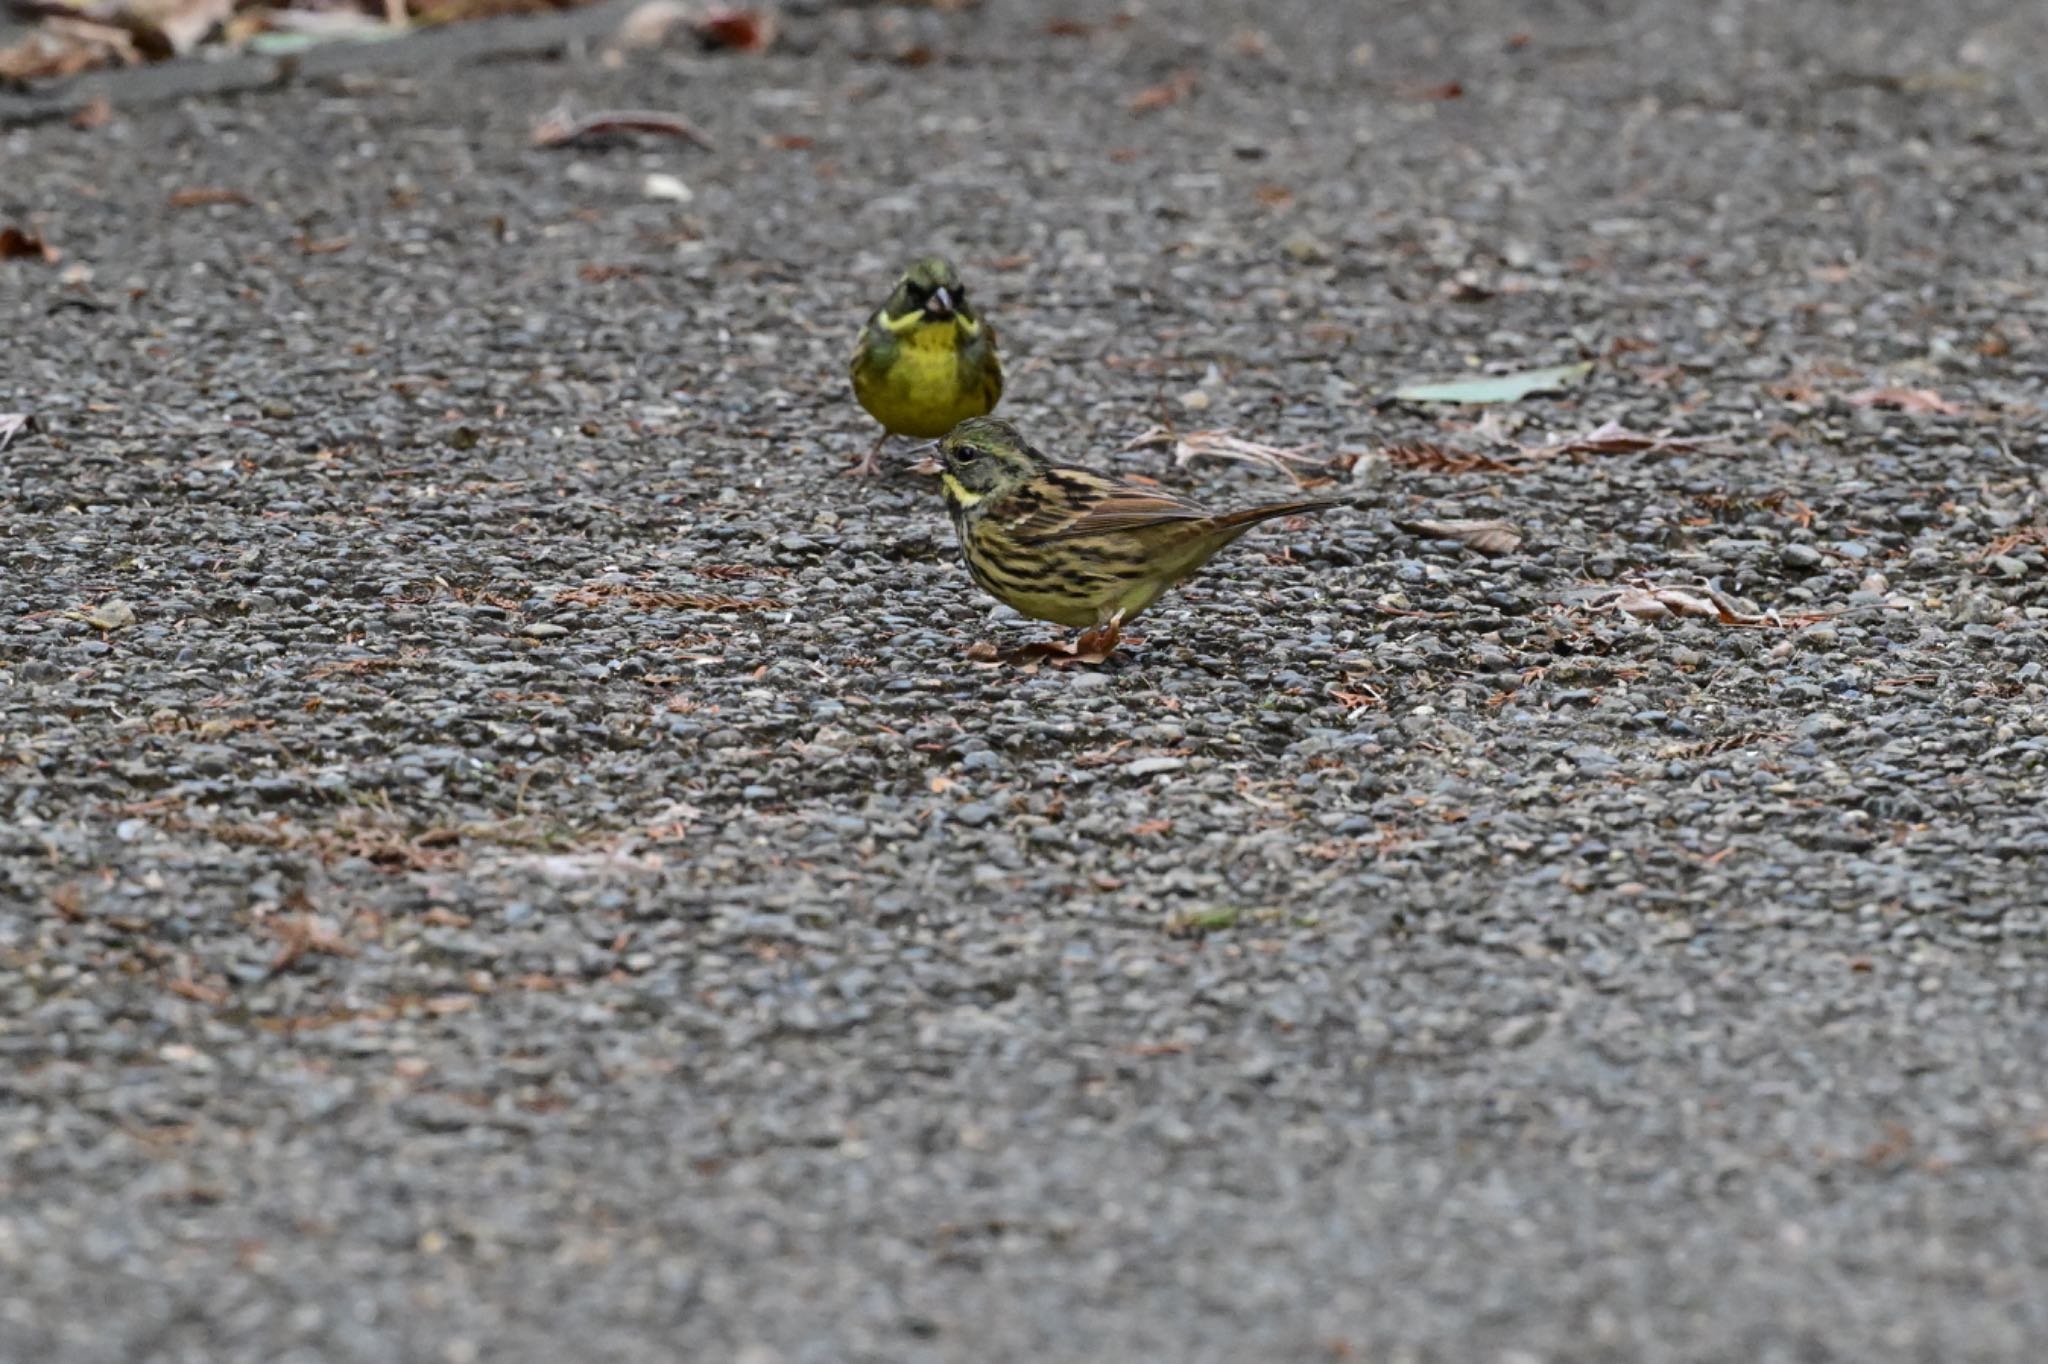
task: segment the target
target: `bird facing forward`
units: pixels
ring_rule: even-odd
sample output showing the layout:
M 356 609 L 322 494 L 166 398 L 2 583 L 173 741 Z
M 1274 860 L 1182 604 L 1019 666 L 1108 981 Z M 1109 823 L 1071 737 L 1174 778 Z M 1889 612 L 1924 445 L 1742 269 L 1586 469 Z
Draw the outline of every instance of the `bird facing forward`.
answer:
M 849 367 L 853 389 L 861 405 L 884 429 L 867 455 L 847 472 L 875 474 L 880 450 L 890 434 L 930 439 L 943 436 L 962 421 L 992 412 L 1003 393 L 1003 376 L 992 326 L 983 322 L 970 304 L 956 268 L 945 258 L 933 256 L 915 261 L 896 284 L 894 291 L 863 327 Z
M 979 417 L 961 423 L 938 444 L 944 494 L 970 575 L 988 593 L 1026 616 L 1087 630 L 1076 643 L 1075 655 L 1101 658 L 1114 648 L 1123 625 L 1254 525 L 1284 515 L 1321 511 L 1339 503 L 1321 499 L 1289 500 L 1220 514 L 1161 489 L 1111 479 L 1085 469 L 1055 466 L 1007 421 Z

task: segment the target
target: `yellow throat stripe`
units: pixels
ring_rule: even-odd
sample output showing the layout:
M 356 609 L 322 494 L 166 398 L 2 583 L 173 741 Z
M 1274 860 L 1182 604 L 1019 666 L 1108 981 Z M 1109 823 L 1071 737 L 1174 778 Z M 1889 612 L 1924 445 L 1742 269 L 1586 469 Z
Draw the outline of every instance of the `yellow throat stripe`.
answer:
M 944 473 L 941 478 L 947 497 L 956 504 L 964 508 L 972 506 L 984 498 L 983 494 L 969 490 L 950 473 Z
M 979 335 L 980 323 L 956 314 L 946 321 L 930 321 L 920 312 L 911 313 L 899 318 L 891 318 L 884 312 L 878 315 L 883 326 L 894 335 L 917 346 L 943 346 L 949 348 L 955 344 L 955 331 L 969 340 Z

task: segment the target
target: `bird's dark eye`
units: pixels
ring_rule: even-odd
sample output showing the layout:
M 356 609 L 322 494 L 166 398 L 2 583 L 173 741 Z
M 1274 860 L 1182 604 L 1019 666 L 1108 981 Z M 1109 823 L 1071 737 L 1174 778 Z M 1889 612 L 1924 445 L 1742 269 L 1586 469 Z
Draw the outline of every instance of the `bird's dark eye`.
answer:
M 982 454 L 980 450 L 971 446 L 960 446 L 954 452 L 954 457 L 959 463 L 968 464 L 978 461 Z

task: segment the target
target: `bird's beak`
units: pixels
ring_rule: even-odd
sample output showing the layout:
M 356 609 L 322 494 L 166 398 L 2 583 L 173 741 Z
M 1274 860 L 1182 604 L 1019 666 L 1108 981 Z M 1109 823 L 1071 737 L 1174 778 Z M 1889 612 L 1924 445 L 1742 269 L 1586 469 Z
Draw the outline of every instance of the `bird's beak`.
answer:
M 954 315 L 954 303 L 949 291 L 942 286 L 933 290 L 924 306 L 925 316 L 935 320 L 944 320 Z
M 916 463 L 908 466 L 908 473 L 933 476 L 943 472 L 943 466 L 937 457 L 939 446 L 939 442 L 934 442 L 921 448 L 919 452 L 923 457 Z

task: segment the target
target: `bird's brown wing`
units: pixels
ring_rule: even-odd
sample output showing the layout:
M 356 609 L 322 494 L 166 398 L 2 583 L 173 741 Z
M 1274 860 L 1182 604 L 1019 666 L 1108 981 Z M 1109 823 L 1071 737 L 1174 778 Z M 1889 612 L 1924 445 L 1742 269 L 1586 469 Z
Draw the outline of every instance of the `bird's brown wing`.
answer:
M 1212 514 L 1207 508 L 1163 490 L 1112 480 L 1085 470 L 1058 468 L 1050 470 L 1030 490 L 1038 496 L 1037 505 L 1025 508 L 1021 516 L 1005 518 L 1009 535 L 1024 544 L 1050 543 L 1168 523 L 1207 520 Z

